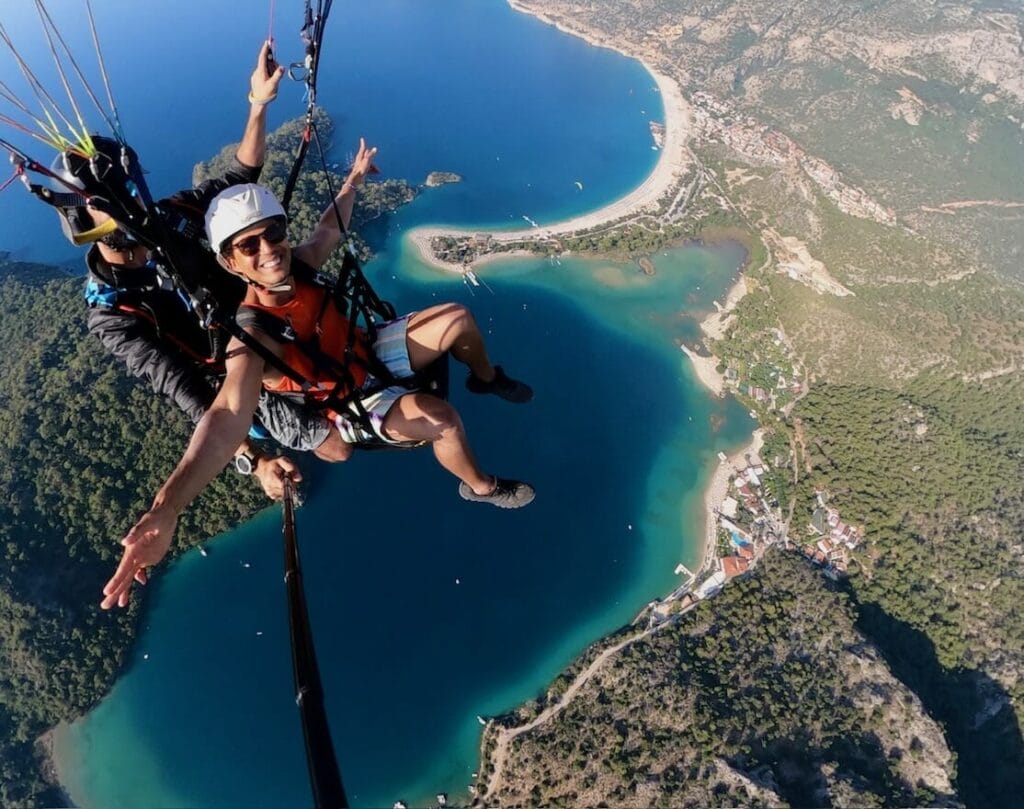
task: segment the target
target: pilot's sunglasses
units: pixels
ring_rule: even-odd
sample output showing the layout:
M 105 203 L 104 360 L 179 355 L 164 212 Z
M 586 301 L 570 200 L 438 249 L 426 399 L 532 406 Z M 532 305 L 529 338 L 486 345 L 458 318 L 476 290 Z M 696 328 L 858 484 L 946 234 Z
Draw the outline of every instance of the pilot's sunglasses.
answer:
M 260 245 L 261 239 L 270 245 L 276 245 L 287 238 L 287 223 L 282 220 L 277 220 L 259 233 L 253 234 L 232 244 L 232 248 L 243 256 L 250 257 L 256 256 L 260 251 Z

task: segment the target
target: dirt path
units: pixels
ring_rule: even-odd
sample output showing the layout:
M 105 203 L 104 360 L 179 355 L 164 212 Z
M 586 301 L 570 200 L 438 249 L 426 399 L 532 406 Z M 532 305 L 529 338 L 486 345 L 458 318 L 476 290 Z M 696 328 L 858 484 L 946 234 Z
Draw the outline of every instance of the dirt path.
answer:
M 584 671 L 580 673 L 555 704 L 549 706 L 530 722 L 515 728 L 502 728 L 497 731 L 495 747 L 489 758 L 495 767 L 487 786 L 486 796 L 494 796 L 501 784 L 504 767 L 507 760 L 509 746 L 515 738 L 538 727 L 565 708 L 593 675 L 603 667 L 608 660 L 623 648 L 654 631 L 657 627 L 644 630 L 603 651 Z

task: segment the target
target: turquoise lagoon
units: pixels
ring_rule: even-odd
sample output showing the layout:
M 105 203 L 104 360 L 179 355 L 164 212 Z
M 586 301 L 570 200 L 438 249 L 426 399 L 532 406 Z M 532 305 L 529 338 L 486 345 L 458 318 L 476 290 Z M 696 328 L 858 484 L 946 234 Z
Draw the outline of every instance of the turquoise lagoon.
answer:
M 397 798 L 421 798 L 441 789 L 460 795 L 477 765 L 478 715 L 497 715 L 537 695 L 589 643 L 629 621 L 647 601 L 673 588 L 675 563 L 696 564 L 702 525 L 700 494 L 716 452 L 743 441 L 752 422 L 734 403 L 709 398 L 693 379 L 675 342 L 692 334 L 691 312 L 722 292 L 742 255 L 738 249 L 688 247 L 658 257 L 653 279 L 628 266 L 571 260 L 494 265 L 482 276 L 494 290 L 468 300 L 467 287 L 436 277 L 421 287 L 415 258 L 399 256 L 408 279 L 392 284 L 399 300 L 432 296 L 469 302 L 486 325 L 495 357 L 536 386 L 536 400 L 525 408 L 470 396 L 455 383 L 452 394 L 484 466 L 504 474 L 521 475 L 536 484 L 539 498 L 523 512 L 501 512 L 458 501 L 454 484 L 426 451 L 364 455 L 319 477 L 299 515 L 306 583 L 334 735 L 353 803 L 387 807 Z M 292 695 L 282 583 L 279 511 L 270 509 L 246 525 L 209 543 L 210 557 L 188 554 L 148 588 L 144 628 L 129 668 L 105 702 L 60 741 L 61 776 L 73 798 L 84 805 L 165 806 L 295 805 L 309 803 L 302 747 Z M 113 766 L 127 742 L 133 750 L 131 768 Z
M 536 400 L 525 407 L 468 395 L 454 366 L 452 393 L 484 468 L 534 482 L 538 500 L 523 512 L 503 512 L 458 500 L 455 484 L 426 451 L 364 454 L 337 468 L 312 467 L 299 523 L 307 592 L 336 745 L 353 804 L 389 807 L 398 797 L 421 802 L 441 789 L 461 798 L 477 764 L 478 716 L 499 714 L 537 695 L 587 645 L 630 620 L 645 603 L 673 588 L 675 563 L 696 564 L 703 521 L 699 498 L 716 452 L 744 441 L 752 422 L 734 402 L 710 398 L 695 381 L 677 343 L 696 336 L 696 320 L 727 287 L 744 257 L 737 245 L 689 246 L 658 254 L 653 278 L 630 265 L 568 259 L 497 262 L 480 274 L 494 293 L 431 271 L 409 252 L 402 235 L 417 224 L 520 227 L 524 216 L 546 223 L 600 207 L 639 186 L 655 164 L 647 122 L 663 113 L 653 81 L 640 64 L 556 31 L 493 0 L 384 0 L 374 4 L 336 3 L 326 48 L 320 101 L 338 122 L 333 157 L 341 162 L 360 134 L 379 146 L 384 173 L 419 181 L 431 170 L 456 171 L 465 181 L 425 192 L 411 205 L 369 229 L 381 250 L 367 273 L 402 311 L 452 299 L 469 303 L 487 334 L 493 358 L 536 387 Z M 140 636 L 126 670 L 104 702 L 57 739 L 58 772 L 73 801 L 83 806 L 294 806 L 310 802 L 290 669 L 277 508 L 271 508 L 235 531 L 210 541 L 208 558 L 192 552 L 164 570 L 147 589 Z M 227 0 L 154 5 L 142 16 L 129 0 L 94 0 L 125 125 L 158 194 L 187 184 L 190 165 L 239 135 L 251 55 L 266 29 L 266 16 L 241 17 Z M 78 261 L 58 240 L 51 219 L 11 190 L 0 196 L 0 247 L 26 258 Z M 301 4 L 278 2 L 275 25 L 281 59 L 298 59 L 293 33 Z M 289 85 L 272 111 L 275 124 L 302 111 L 300 89 Z M 5 10 L 3 20 L 13 31 L 28 31 L 30 21 Z

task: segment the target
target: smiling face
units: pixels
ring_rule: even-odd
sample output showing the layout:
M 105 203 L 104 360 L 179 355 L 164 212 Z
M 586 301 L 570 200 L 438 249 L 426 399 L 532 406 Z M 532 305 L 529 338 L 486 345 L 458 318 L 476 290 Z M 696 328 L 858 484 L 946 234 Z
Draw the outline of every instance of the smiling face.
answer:
M 284 282 L 290 275 L 291 250 L 287 238 L 287 226 L 284 219 L 275 217 L 255 224 L 234 235 L 225 247 L 221 257 L 226 268 L 263 287 L 272 288 Z

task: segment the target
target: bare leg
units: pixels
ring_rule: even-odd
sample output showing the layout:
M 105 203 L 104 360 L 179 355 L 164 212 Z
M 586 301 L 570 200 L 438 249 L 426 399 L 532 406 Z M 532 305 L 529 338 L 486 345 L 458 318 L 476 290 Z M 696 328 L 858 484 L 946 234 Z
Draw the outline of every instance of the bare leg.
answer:
M 387 435 L 397 440 L 420 441 L 430 441 L 437 460 L 443 467 L 468 485 L 475 493 L 485 495 L 495 488 L 495 478 L 481 471 L 470 448 L 461 419 L 453 407 L 437 397 L 423 393 L 409 393 L 398 399 L 388 412 L 383 423 L 383 429 Z
M 462 305 L 449 303 L 438 305 L 418 312 L 411 317 L 408 325 L 407 342 L 411 366 L 415 372 L 423 368 L 448 351 L 457 360 L 468 366 L 474 376 L 485 382 L 489 382 L 495 378 L 495 370 L 488 357 L 482 334 L 472 314 Z
M 321 445 L 314 450 L 314 454 L 322 460 L 329 462 L 342 462 L 348 460 L 351 456 L 353 452 L 353 446 L 344 440 L 336 428 L 332 426 L 327 437 Z

